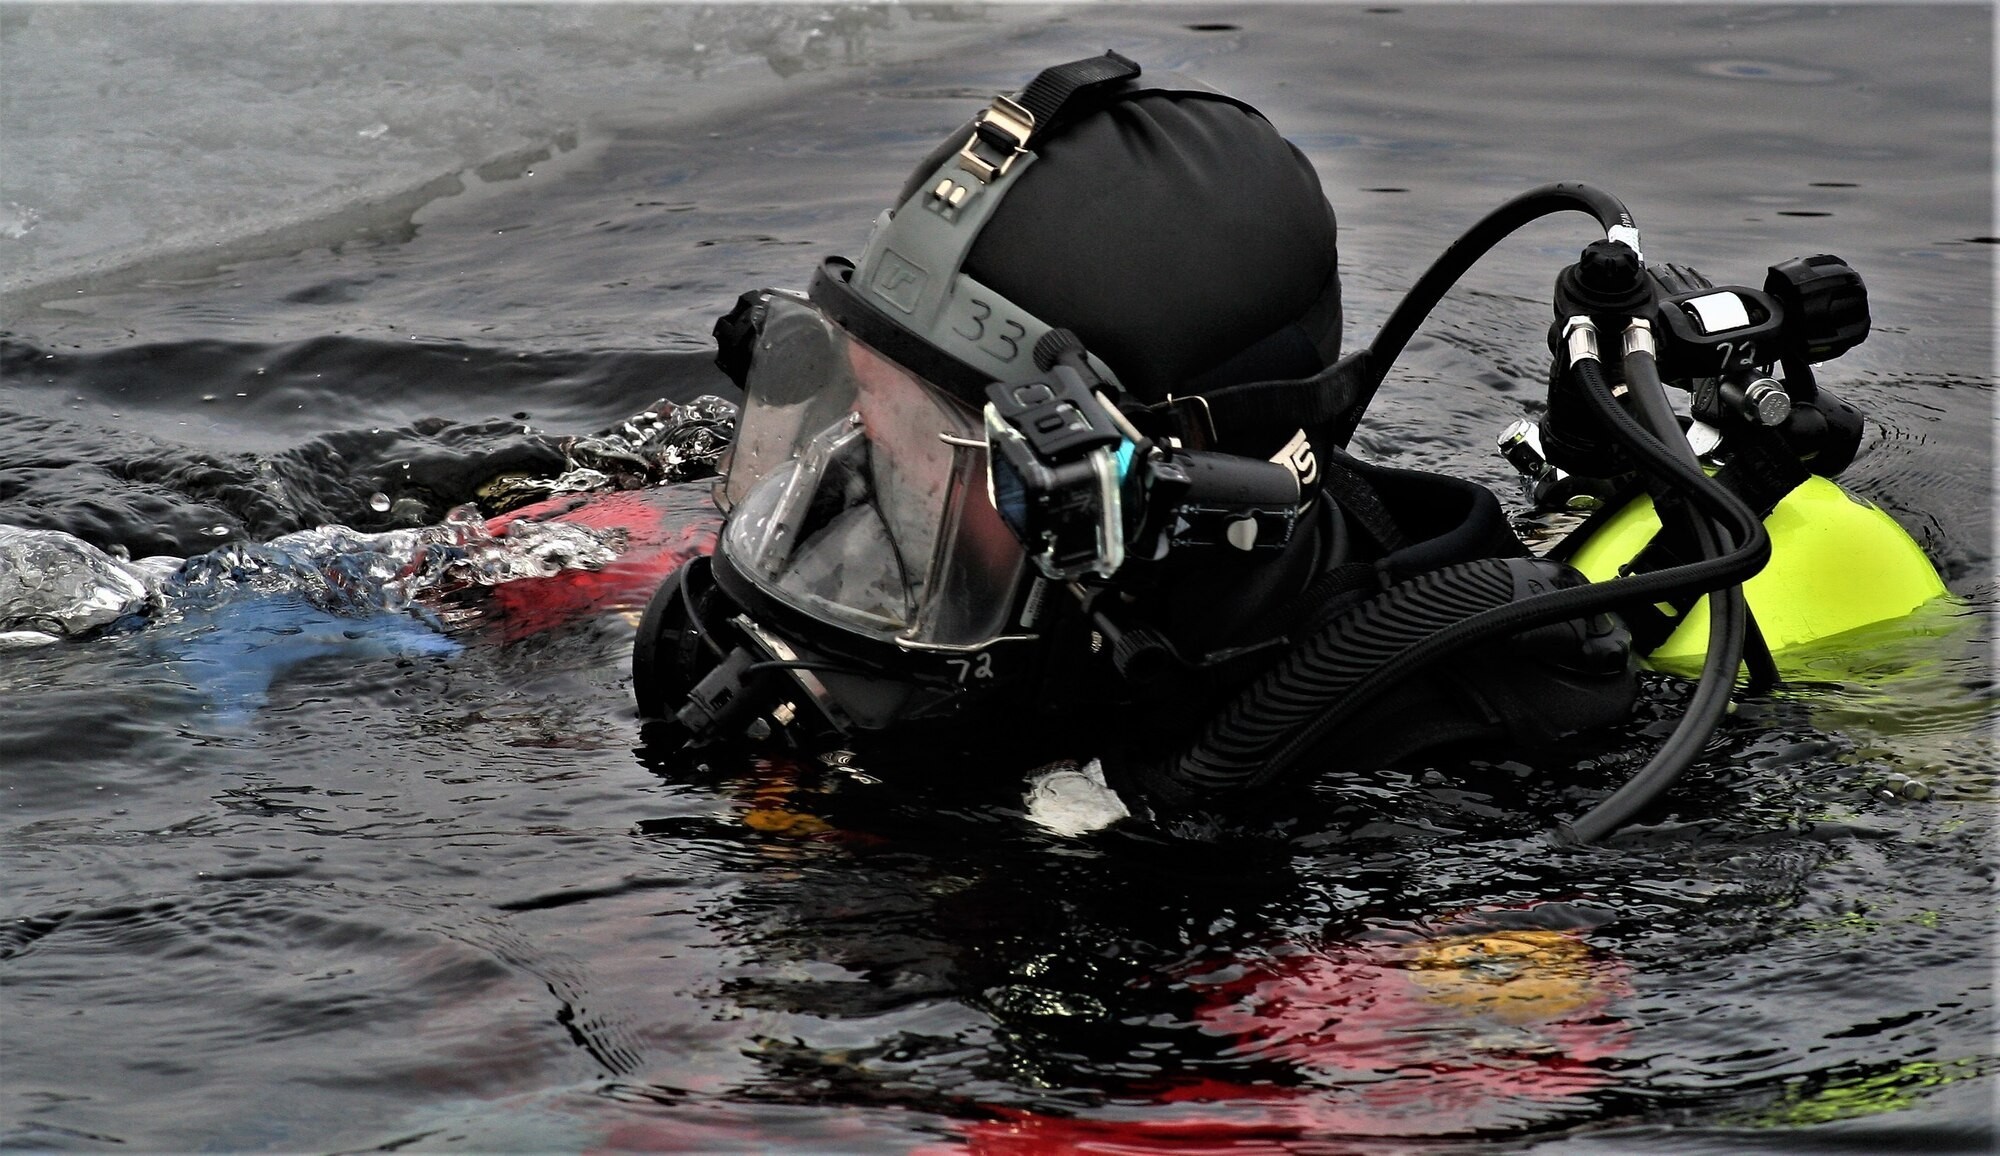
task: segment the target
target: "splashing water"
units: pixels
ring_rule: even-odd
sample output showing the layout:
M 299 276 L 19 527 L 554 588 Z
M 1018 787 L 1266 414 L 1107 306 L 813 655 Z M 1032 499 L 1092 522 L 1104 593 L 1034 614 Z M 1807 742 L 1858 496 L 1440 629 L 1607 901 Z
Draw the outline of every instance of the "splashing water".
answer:
M 24 648 L 127 630 L 183 624 L 182 636 L 204 636 L 225 628 L 232 610 L 252 632 L 269 636 L 346 622 L 405 617 L 397 632 L 411 639 L 410 626 L 442 633 L 450 617 L 435 613 L 439 601 L 462 590 L 609 566 L 623 548 L 617 531 L 549 518 L 507 518 L 497 529 L 466 503 L 431 527 L 366 534 L 345 526 L 319 526 L 263 542 L 235 542 L 183 560 L 160 555 L 130 563 L 63 531 L 0 525 L 0 648 Z M 479 492 L 492 505 L 507 511 L 550 496 L 642 488 L 710 475 L 734 431 L 736 405 L 706 395 L 682 406 L 660 402 L 602 434 L 561 442 L 568 468 L 553 478 L 500 475 Z M 286 606 L 283 623 L 266 620 L 277 606 Z
M 178 566 L 179 559 L 148 559 L 139 564 L 124 563 L 66 532 L 0 525 L 0 643 L 9 649 L 42 644 L 85 635 L 148 609 L 161 580 L 160 561 Z
M 733 438 L 738 407 L 722 398 L 707 394 L 681 406 L 662 400 L 603 434 L 565 439 L 559 445 L 569 468 L 555 477 L 536 477 L 523 474 L 500 475 L 479 489 L 479 496 L 491 509 L 508 510 L 557 495 L 639 487 L 683 481 L 712 474 L 720 457 Z

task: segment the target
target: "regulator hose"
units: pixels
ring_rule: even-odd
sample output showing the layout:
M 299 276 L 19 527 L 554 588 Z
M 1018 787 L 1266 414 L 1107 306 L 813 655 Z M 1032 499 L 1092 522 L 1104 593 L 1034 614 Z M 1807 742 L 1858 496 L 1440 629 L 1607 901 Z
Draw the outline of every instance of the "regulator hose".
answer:
M 1576 820 L 1558 826 L 1557 837 L 1562 842 L 1591 843 L 1620 828 L 1673 783 L 1692 764 L 1726 712 L 1744 650 L 1749 613 L 1740 583 L 1711 592 L 1709 635 L 1704 664 L 1694 692 L 1675 731 L 1648 762 L 1614 793 Z M 1701 469 L 1667 401 L 1652 353 L 1636 348 L 1624 358 L 1629 395 L 1633 396 L 1653 440 L 1684 468 Z M 1630 423 L 1623 436 L 1628 437 L 1641 425 L 1616 403 L 1594 362 L 1583 362 L 1578 370 L 1586 395 L 1600 418 L 1615 427 Z M 1722 556 L 1713 525 L 1695 516 L 1688 525 L 1704 558 Z M 1734 497 L 1733 493 L 1703 475 L 1708 484 L 1702 488 Z M 1765 534 L 1761 519 L 1752 518 L 1756 531 Z
M 1500 602 L 1443 625 L 1388 656 L 1359 677 L 1344 667 L 1338 635 L 1349 616 L 1341 616 L 1295 645 L 1277 665 L 1239 693 L 1183 752 L 1131 773 L 1140 789 L 1171 806 L 1217 806 L 1293 774 L 1314 746 L 1388 688 L 1459 649 L 1628 604 L 1735 586 L 1762 569 L 1770 554 L 1769 537 L 1754 511 L 1643 428 L 1613 398 L 1595 359 L 1579 358 L 1570 369 L 1614 433 L 1664 487 L 1684 495 L 1726 529 L 1729 545 L 1712 557 L 1662 570 Z M 1727 597 L 1715 617 L 1724 642 L 1732 630 L 1739 641 L 1733 661 L 1726 646 L 1711 646 L 1710 667 L 1724 667 L 1723 678 L 1705 677 L 1689 715 L 1659 754 L 1617 793 L 1558 836 L 1578 840 L 1600 837 L 1648 802 L 1692 761 L 1726 704 L 1740 650 L 1741 620 L 1727 611 Z M 1461 584 L 1454 567 L 1438 573 L 1434 581 Z
M 1554 182 L 1525 191 L 1494 209 L 1445 249 L 1400 301 L 1366 351 L 1365 370 L 1347 410 L 1333 425 L 1333 441 L 1344 448 L 1387 373 L 1424 320 L 1461 277 L 1495 245 L 1531 221 L 1560 212 L 1577 211 L 1592 216 L 1607 233 L 1626 229 L 1636 249 L 1637 232 L 1633 217 L 1623 202 L 1608 192 L 1580 182 Z

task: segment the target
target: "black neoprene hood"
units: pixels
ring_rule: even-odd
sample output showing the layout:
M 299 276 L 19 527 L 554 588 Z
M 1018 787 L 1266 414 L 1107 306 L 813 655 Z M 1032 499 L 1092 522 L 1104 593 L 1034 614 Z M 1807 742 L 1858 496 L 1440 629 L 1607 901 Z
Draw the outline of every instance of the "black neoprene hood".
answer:
M 1150 90 L 1124 96 L 1060 122 L 1035 139 L 1036 162 L 1011 189 L 973 245 L 962 270 L 1052 325 L 1070 328 L 1145 403 L 1234 383 L 1308 376 L 1338 358 L 1341 335 L 1335 216 L 1307 159 L 1253 109 L 1218 93 Z M 961 130 L 920 163 L 897 200 L 902 204 L 966 137 Z

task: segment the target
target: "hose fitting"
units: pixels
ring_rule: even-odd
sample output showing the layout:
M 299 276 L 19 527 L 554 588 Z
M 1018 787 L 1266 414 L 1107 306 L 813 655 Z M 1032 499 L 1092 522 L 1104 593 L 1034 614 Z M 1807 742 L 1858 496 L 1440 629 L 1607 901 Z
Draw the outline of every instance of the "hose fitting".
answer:
M 1649 357 L 1657 359 L 1657 346 L 1650 323 L 1642 317 L 1632 317 L 1623 331 L 1623 355 L 1628 359 L 1636 353 L 1642 353 Z
M 1593 320 L 1588 315 L 1576 315 L 1567 319 L 1562 330 L 1562 338 L 1567 349 L 1569 364 L 1574 365 L 1582 360 L 1601 361 L 1601 357 L 1597 329 Z

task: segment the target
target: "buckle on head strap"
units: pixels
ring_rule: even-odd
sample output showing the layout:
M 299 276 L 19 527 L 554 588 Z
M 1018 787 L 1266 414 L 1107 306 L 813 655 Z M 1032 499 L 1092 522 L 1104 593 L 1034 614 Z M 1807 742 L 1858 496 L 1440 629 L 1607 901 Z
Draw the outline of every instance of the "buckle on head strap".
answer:
M 1046 68 L 1015 99 L 1001 94 L 975 120 L 972 134 L 958 154 L 958 166 L 974 175 L 983 186 L 1004 175 L 1019 155 L 1028 149 L 1035 134 L 1055 122 L 1066 104 L 1078 95 L 1121 85 L 1141 75 L 1140 65 L 1113 51 L 1102 55 Z
M 959 167 L 973 174 L 983 185 L 1005 174 L 1018 156 L 1024 152 L 1036 126 L 1034 115 L 1014 100 L 999 94 L 975 119 L 972 133 L 958 155 Z

